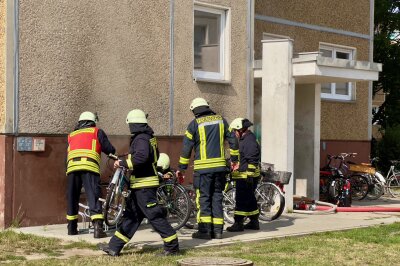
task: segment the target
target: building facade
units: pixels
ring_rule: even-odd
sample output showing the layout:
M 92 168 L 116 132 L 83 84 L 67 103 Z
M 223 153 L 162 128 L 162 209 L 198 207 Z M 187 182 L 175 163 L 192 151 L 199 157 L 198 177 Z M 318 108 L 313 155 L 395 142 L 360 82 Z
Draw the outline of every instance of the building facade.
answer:
M 193 117 L 188 107 L 194 97 L 203 97 L 208 100 L 212 109 L 226 117 L 230 121 L 237 117 L 249 117 L 256 122 L 255 131 L 259 137 L 274 129 L 265 128 L 262 101 L 263 84 L 259 78 L 255 78 L 256 60 L 264 60 L 262 40 L 292 39 L 293 54 L 304 52 L 320 52 L 324 57 L 353 61 L 372 61 L 373 0 L 361 0 L 350 4 L 344 0 L 327 1 L 225 0 L 190 1 L 186 0 L 112 1 L 64 1 L 0 0 L 0 200 L 0 227 L 5 227 L 16 221 L 21 221 L 22 226 L 65 222 L 66 192 L 65 162 L 66 158 L 66 136 L 74 127 L 81 111 L 97 112 L 100 119 L 98 125 L 106 131 L 120 154 L 128 149 L 129 131 L 124 119 L 131 108 L 140 108 L 149 114 L 149 122 L 159 139 L 161 150 L 170 154 L 174 167 L 178 161 L 182 134 Z M 361 161 L 368 159 L 371 130 L 371 84 L 367 81 L 356 82 L 349 78 L 339 82 L 313 83 L 321 84 L 320 131 L 320 146 L 309 151 L 319 162 L 327 153 L 348 152 L 359 152 Z M 102 177 L 105 182 L 110 173 L 104 157 Z M 296 171 L 290 167 L 282 170 Z

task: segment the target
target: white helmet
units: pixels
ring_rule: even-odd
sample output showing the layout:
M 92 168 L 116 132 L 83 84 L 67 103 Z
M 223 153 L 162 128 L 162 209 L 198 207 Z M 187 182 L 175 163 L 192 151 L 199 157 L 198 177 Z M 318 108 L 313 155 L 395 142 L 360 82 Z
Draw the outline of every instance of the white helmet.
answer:
M 81 114 L 78 121 L 91 121 L 96 122 L 97 120 L 97 119 L 96 115 L 91 112 L 86 111 L 86 112 L 81 113 Z
M 194 109 L 200 106 L 209 106 L 208 102 L 203 98 L 196 98 L 194 99 L 193 99 L 190 106 L 190 110 L 193 111 L 193 109 Z
M 164 170 L 168 169 L 170 166 L 170 160 L 169 156 L 165 153 L 160 153 L 159 156 L 157 163 L 157 167 L 159 167 L 163 169 Z
M 248 119 L 244 118 L 237 118 L 233 120 L 230 125 L 230 129 L 237 130 L 244 129 L 242 128 L 247 128 L 253 125 Z
M 243 118 L 237 118 L 233 120 L 230 125 L 230 128 L 235 130 L 239 130 L 243 128 Z
M 127 116 L 126 121 L 127 124 L 132 123 L 146 123 L 147 125 L 147 116 L 142 110 L 138 109 L 134 109 L 129 112 Z

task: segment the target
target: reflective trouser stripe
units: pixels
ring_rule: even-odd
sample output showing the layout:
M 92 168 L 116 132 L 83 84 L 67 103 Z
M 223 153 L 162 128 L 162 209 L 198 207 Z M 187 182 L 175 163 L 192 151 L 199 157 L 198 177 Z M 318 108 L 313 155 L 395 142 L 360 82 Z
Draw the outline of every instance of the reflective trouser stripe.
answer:
M 115 234 L 116 237 L 120 239 L 126 243 L 127 243 L 131 240 L 130 239 L 123 235 L 118 231 L 116 231 Z
M 145 206 L 149 208 L 154 206 L 158 204 L 156 203 L 149 203 Z
M 78 215 L 66 215 L 66 219 L 70 221 L 78 219 Z
M 92 221 L 98 219 L 104 220 L 104 218 L 103 214 L 94 214 L 96 215 L 92 215 L 91 218 Z
M 210 216 L 200 216 L 200 223 L 212 223 L 212 217 Z
M 245 216 L 250 216 L 254 215 L 259 214 L 259 210 L 257 208 L 257 210 L 249 212 L 239 211 L 234 211 L 235 216 L 236 215 Z
M 212 218 L 212 223 L 218 225 L 223 225 L 224 223 L 224 219 L 222 218 Z
M 169 237 L 165 238 L 163 238 L 164 243 L 165 242 L 170 242 L 176 239 L 177 239 L 177 234 L 175 234 Z

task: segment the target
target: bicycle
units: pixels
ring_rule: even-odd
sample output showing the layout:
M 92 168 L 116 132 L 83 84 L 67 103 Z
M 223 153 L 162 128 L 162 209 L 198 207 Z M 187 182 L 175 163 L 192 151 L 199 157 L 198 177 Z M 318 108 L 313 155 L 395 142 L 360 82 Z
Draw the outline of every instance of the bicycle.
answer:
M 389 170 L 385 179 L 386 181 L 386 185 L 388 193 L 393 197 L 396 197 L 400 195 L 400 171 L 396 170 L 396 165 L 397 167 L 400 163 L 400 161 L 395 160 L 391 160 L 391 165 Z
M 178 230 L 184 226 L 185 226 L 189 219 L 192 211 L 192 203 L 186 190 L 185 187 L 182 186 L 183 180 L 179 180 L 176 176 L 174 171 L 171 171 L 172 175 L 171 178 L 166 179 L 162 173 L 158 172 L 158 174 L 161 184 L 158 188 L 156 193 L 157 195 L 158 204 L 162 205 L 166 209 L 167 213 L 167 220 L 175 230 Z
M 271 221 L 280 217 L 285 207 L 285 201 L 283 187 L 284 184 L 288 184 L 291 176 L 291 172 L 277 171 L 272 171 L 272 164 L 261 163 L 261 178 L 255 190 L 255 195 L 260 213 L 259 214 L 259 219 L 263 221 Z M 233 224 L 234 222 L 234 214 L 236 202 L 235 197 L 236 190 L 234 185 L 234 181 L 229 174 L 228 177 L 228 181 L 223 194 L 224 195 L 223 202 L 224 217 L 227 222 Z
M 367 196 L 368 190 L 368 182 L 367 177 L 363 174 L 357 173 L 349 174 L 350 169 L 345 158 L 350 157 L 355 157 L 358 153 L 342 153 L 335 156 L 327 155 L 328 160 L 327 164 L 320 171 L 320 196 L 325 197 L 328 201 L 341 206 L 351 206 L 351 200 L 362 200 Z M 331 166 L 332 160 L 339 160 L 340 162 L 338 167 Z M 351 193 L 351 198 L 347 199 L 348 193 Z
M 116 169 L 112 178 L 107 188 L 107 193 L 105 201 L 103 207 L 103 212 L 105 223 L 108 226 L 112 227 L 116 226 L 122 217 L 123 212 L 125 208 L 126 200 L 129 196 L 131 192 L 129 186 L 130 182 L 127 176 L 128 169 L 122 166 L 121 166 Z M 114 160 L 118 160 L 118 156 L 117 156 L 111 154 L 107 156 Z

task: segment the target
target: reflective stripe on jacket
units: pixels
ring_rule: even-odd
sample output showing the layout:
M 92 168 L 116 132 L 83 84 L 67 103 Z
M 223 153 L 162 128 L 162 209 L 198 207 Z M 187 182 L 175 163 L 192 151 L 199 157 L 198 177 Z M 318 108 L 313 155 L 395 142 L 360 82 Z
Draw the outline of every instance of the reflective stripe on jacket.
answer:
M 130 149 L 128 157 L 126 160 L 121 160 L 121 165 L 126 167 L 132 171 L 130 179 L 130 188 L 135 189 L 157 187 L 159 186 L 159 180 L 156 168 L 159 155 L 158 146 L 156 138 L 149 134 L 145 133 L 140 133 L 132 137 Z
M 226 171 L 227 169 L 225 155 L 225 150 L 224 141 L 228 140 L 230 147 L 231 158 L 233 161 L 237 161 L 238 149 L 238 143 L 233 133 L 228 130 L 229 127 L 225 119 L 219 115 L 213 114 L 199 117 L 193 120 L 189 125 L 185 134 L 183 142 L 183 148 L 179 162 L 179 169 L 187 169 L 192 148 L 195 152 L 194 159 L 194 171 L 201 173 L 205 173 Z
M 68 174 L 75 171 L 88 171 L 100 174 L 101 147 L 100 143 L 98 139 L 98 128 L 94 127 L 89 127 L 91 128 L 87 128 L 76 130 L 69 134 L 68 139 L 67 171 L 65 172 Z
M 254 134 L 249 130 L 239 139 L 239 157 L 240 161 L 239 164 L 239 168 L 237 172 L 233 172 L 232 175 L 233 178 L 239 178 L 256 177 L 260 176 L 260 167 L 259 163 L 261 158 L 260 147 L 258 143 Z

